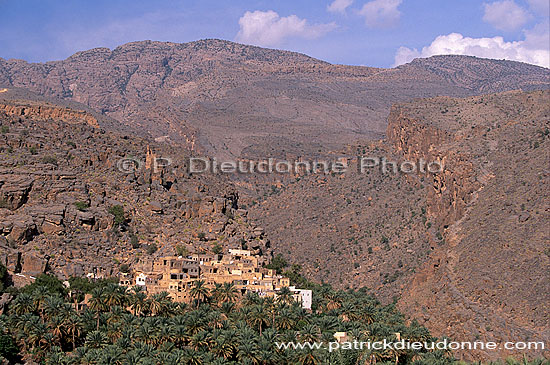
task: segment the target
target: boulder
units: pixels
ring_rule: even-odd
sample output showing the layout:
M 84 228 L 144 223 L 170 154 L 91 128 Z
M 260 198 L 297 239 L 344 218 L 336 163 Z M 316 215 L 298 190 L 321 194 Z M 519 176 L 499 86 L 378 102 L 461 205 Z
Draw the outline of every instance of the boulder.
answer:
M 0 175 L 0 208 L 6 208 L 12 210 L 16 210 L 26 203 L 30 191 L 31 191 L 34 180 L 30 176 L 24 175 Z
M 161 203 L 157 201 L 151 201 L 149 205 L 149 207 L 152 213 L 157 214 L 163 214 L 163 207 Z

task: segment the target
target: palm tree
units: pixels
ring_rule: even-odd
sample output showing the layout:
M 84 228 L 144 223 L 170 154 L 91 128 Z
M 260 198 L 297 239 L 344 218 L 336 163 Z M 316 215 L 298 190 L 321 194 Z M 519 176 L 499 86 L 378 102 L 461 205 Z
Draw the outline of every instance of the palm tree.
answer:
M 59 314 L 64 306 L 64 302 L 62 298 L 55 296 L 48 296 L 43 299 L 42 304 L 43 312 L 46 319 L 52 318 L 54 316 Z
M 155 294 L 150 298 L 149 303 L 149 309 L 152 315 L 155 316 L 159 314 L 165 314 L 167 308 L 171 300 L 168 293 L 166 292 L 160 292 L 162 293 Z
M 76 337 L 80 337 L 82 327 L 81 320 L 79 316 L 75 314 L 73 314 L 67 318 L 64 323 L 67 332 L 71 337 L 72 350 L 74 351 L 76 346 Z
M 293 313 L 288 307 L 284 307 L 279 310 L 277 317 L 276 315 L 275 323 L 275 327 L 280 330 L 287 330 L 291 329 L 294 325 Z
M 105 303 L 111 311 L 114 306 L 123 306 L 126 301 L 126 297 L 125 288 L 120 286 L 116 284 L 109 284 L 106 288 L 103 294 Z
M 269 318 L 265 309 L 264 305 L 259 304 L 254 306 L 253 306 L 251 311 L 250 312 L 248 321 L 252 327 L 257 327 L 259 331 L 260 337 L 262 334 L 262 329 L 264 324 L 269 324 Z
M 91 331 L 86 337 L 86 345 L 91 348 L 102 348 L 108 344 L 109 343 L 109 339 L 108 338 L 103 332 L 99 331 Z
M 220 295 L 220 300 L 223 302 L 233 302 L 237 296 L 238 292 L 238 291 L 234 284 L 230 282 L 225 282 L 223 285 Z
M 317 342 L 321 336 L 321 332 L 318 326 L 310 324 L 305 326 L 302 330 L 298 332 L 298 339 L 302 342 L 307 343 L 305 342 L 312 343 Z
M 142 312 L 145 310 L 147 303 L 147 294 L 141 291 L 139 291 L 129 297 L 130 305 L 134 315 L 137 316 L 141 316 Z
M 357 317 L 357 312 L 356 307 L 352 304 L 354 303 L 348 302 L 347 301 L 342 304 L 341 308 L 341 314 L 340 316 L 343 321 L 346 322 L 354 321 Z
M 196 351 L 201 349 L 202 348 L 207 348 L 210 344 L 211 339 L 207 331 L 201 331 L 191 336 L 190 341 L 190 346 Z
M 92 297 L 88 300 L 88 306 L 91 310 L 96 312 L 96 318 L 97 322 L 96 331 L 99 331 L 100 319 L 101 312 L 105 311 L 107 309 L 107 305 L 105 301 L 104 294 L 104 290 L 99 287 L 93 289 L 91 293 Z
M 280 303 L 284 303 L 289 304 L 293 302 L 294 301 L 293 294 L 288 287 L 283 287 L 278 291 L 277 296 L 277 301 Z
M 47 322 L 47 324 L 51 334 L 53 335 L 56 340 L 55 342 L 56 342 L 60 347 L 65 333 L 65 323 L 63 319 L 59 316 L 54 316 L 49 319 L 51 320 Z
M 34 301 L 35 307 L 39 310 L 40 314 L 41 317 L 44 318 L 44 302 L 46 298 L 50 296 L 50 294 L 47 288 L 42 286 L 40 286 L 33 291 L 32 296 Z
M 326 300 L 326 304 L 325 306 L 327 311 L 335 310 L 336 309 L 340 308 L 341 304 L 341 300 L 339 295 L 335 292 L 331 292 L 326 295 L 325 295 L 324 299 Z
M 197 280 L 193 282 L 193 285 L 190 290 L 190 295 L 197 301 L 197 305 L 199 305 L 208 298 L 209 291 L 206 285 L 204 280 Z
M 10 305 L 10 309 L 16 314 L 21 315 L 27 313 L 32 313 L 36 311 L 37 307 L 33 297 L 31 294 L 25 293 L 23 292 L 16 297 L 14 301 Z

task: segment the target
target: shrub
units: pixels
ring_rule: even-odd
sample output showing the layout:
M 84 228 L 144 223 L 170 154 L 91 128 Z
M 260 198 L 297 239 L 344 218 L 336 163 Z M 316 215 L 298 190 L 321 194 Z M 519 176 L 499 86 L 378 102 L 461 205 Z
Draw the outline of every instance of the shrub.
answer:
M 128 273 L 130 270 L 129 265 L 125 264 L 121 264 L 119 268 L 119 271 L 123 273 Z
M 89 208 L 89 204 L 86 202 L 82 201 L 78 201 L 74 203 L 75 207 L 80 211 L 85 211 Z
M 137 249 L 141 247 L 141 245 L 139 241 L 139 239 L 135 234 L 131 234 L 130 237 L 130 243 L 133 249 Z
M 2 126 L 1 129 L 1 133 L 4 134 L 9 132 L 9 127 L 7 126 Z
M 0 292 L 3 292 L 5 288 L 8 285 L 6 285 L 8 278 L 7 268 L 3 265 L 0 262 Z
M 185 256 L 189 253 L 188 252 L 187 248 L 181 245 L 177 245 L 176 248 L 176 252 L 178 256 Z
M 277 270 L 275 271 L 280 274 L 284 268 L 288 266 L 288 262 L 285 259 L 281 254 L 277 254 L 268 265 L 265 266 L 269 269 Z
M 57 165 L 57 159 L 53 156 L 45 156 L 42 158 L 42 162 L 46 164 L 50 164 Z
M 23 292 L 31 294 L 37 289 L 41 287 L 45 288 L 50 295 L 59 295 L 63 297 L 66 293 L 66 289 L 62 282 L 56 277 L 52 275 L 46 274 L 40 274 L 33 283 L 26 286 L 22 288 Z
M 154 254 L 158 249 L 158 245 L 157 247 L 156 243 L 151 243 L 153 244 L 149 244 L 147 248 L 147 253 L 150 255 Z
M 36 147 L 33 146 L 29 148 L 29 152 L 33 155 L 36 155 L 37 153 L 37 151 Z
M 5 334 L 0 334 L 0 359 L 5 358 L 10 363 L 19 363 L 15 361 L 18 357 L 19 351 L 15 341 L 11 335 Z
M 114 225 L 117 226 L 121 225 L 125 220 L 124 215 L 124 208 L 120 205 L 114 205 L 109 208 L 108 212 L 114 216 Z
M 199 240 L 204 241 L 206 236 L 204 232 L 199 232 L 197 236 L 198 236 Z
M 217 242 L 212 248 L 213 253 L 218 255 L 222 253 L 223 249 L 222 246 L 220 246 Z

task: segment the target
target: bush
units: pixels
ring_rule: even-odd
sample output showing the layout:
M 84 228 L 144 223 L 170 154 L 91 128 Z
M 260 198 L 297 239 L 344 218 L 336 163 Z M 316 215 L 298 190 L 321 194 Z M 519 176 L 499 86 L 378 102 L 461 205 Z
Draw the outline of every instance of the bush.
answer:
M 157 243 L 151 243 L 153 244 L 149 244 L 147 248 L 147 253 L 150 255 L 154 254 L 158 249 L 157 245 L 155 244 Z
M 176 252 L 178 256 L 187 256 L 188 252 L 187 248 L 181 245 L 177 245 L 176 248 Z
M 206 236 L 204 232 L 199 232 L 197 236 L 198 236 L 199 240 L 204 241 Z
M 7 126 L 2 126 L 1 129 L 1 133 L 4 134 L 9 132 L 9 127 Z
M 42 162 L 45 164 L 50 164 L 57 165 L 57 159 L 53 156 L 45 156 L 42 158 Z
M 36 155 L 37 153 L 37 151 L 36 147 L 33 146 L 29 148 L 29 152 L 33 155 Z
M 89 208 L 89 204 L 86 202 L 82 201 L 78 201 L 74 203 L 75 207 L 80 211 L 85 211 Z
M 131 270 L 130 269 L 129 265 L 125 264 L 121 264 L 119 268 L 119 271 L 123 273 L 127 273 Z
M 0 334 L 0 360 L 3 356 L 10 364 L 15 363 L 19 353 L 19 351 L 15 341 L 11 335 L 5 334 Z
M 213 253 L 218 255 L 222 253 L 223 249 L 222 246 L 220 246 L 217 242 L 212 248 Z
M 277 254 L 268 265 L 265 266 L 269 269 L 277 270 L 275 271 L 279 274 L 280 274 L 284 268 L 288 267 L 288 263 L 285 259 L 281 254 Z
M 114 216 L 114 226 L 118 226 L 125 222 L 124 214 L 124 208 L 120 205 L 114 205 L 116 206 L 111 206 L 108 210 L 108 212 Z
M 0 292 L 3 292 L 6 286 L 8 280 L 8 276 L 7 269 L 5 266 L 0 263 Z
M 130 237 L 130 242 L 133 249 L 137 249 L 141 247 L 141 243 L 140 245 L 139 239 L 135 234 L 131 234 Z
M 61 280 L 56 277 L 52 275 L 46 274 L 40 274 L 33 283 L 26 286 L 22 288 L 22 292 L 31 294 L 38 288 L 42 287 L 46 288 L 48 292 L 52 295 L 56 295 L 57 294 L 64 297 L 66 293 L 66 289 Z

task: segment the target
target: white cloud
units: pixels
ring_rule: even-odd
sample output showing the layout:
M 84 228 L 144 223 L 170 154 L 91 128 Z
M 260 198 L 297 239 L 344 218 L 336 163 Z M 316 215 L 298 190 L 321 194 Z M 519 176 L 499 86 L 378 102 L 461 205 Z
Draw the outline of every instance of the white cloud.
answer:
M 513 31 L 518 29 L 522 26 L 529 20 L 530 16 L 526 10 L 518 5 L 512 0 L 505 0 L 503 1 L 499 1 L 484 5 L 485 12 L 483 18 L 484 21 L 490 24 L 497 29 L 504 31 Z
M 257 11 L 251 12 L 247 11 L 239 20 L 240 29 L 236 37 L 237 41 L 260 46 L 276 46 L 282 44 L 284 40 L 290 37 L 296 37 L 308 39 L 314 39 L 320 37 L 336 28 L 336 23 L 309 25 L 306 19 L 301 19 L 295 15 L 291 15 L 286 17 L 281 17 L 275 12 L 271 10 L 269 11 Z
M 435 55 L 444 55 L 448 54 L 465 55 L 496 59 L 504 59 L 528 63 L 550 68 L 550 35 L 548 29 L 548 24 L 539 24 L 535 28 L 524 32 L 526 38 L 521 41 L 506 42 L 503 38 L 499 36 L 491 38 L 470 38 L 458 33 L 454 33 L 438 36 L 429 46 L 423 47 L 421 51 L 404 47 L 400 47 L 395 56 L 395 66 L 409 62 L 418 57 L 429 57 Z
M 529 2 L 530 8 L 534 11 L 539 12 L 541 16 L 547 17 L 550 11 L 550 1 L 546 0 L 527 0 L 528 4 Z
M 402 2 L 402 0 L 374 0 L 365 4 L 359 12 L 359 14 L 365 17 L 365 22 L 367 26 L 372 28 L 379 27 L 388 27 L 394 25 L 399 20 L 401 13 L 397 8 Z
M 327 11 L 332 12 L 345 13 L 346 9 L 353 3 L 353 0 L 334 0 L 331 4 L 327 6 Z

